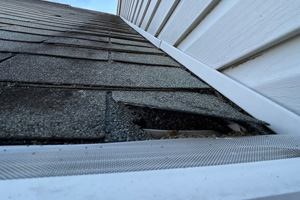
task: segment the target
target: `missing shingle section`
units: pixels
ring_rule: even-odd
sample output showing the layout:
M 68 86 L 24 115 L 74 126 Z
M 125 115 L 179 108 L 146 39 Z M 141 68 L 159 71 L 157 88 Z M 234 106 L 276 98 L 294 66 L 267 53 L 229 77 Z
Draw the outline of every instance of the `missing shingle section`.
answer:
M 228 104 L 222 101 L 214 95 L 185 92 L 150 92 L 128 91 L 113 91 L 113 99 L 119 103 L 127 105 L 132 105 L 146 107 L 161 109 L 177 111 L 184 112 L 212 117 L 216 117 L 235 121 L 250 122 L 265 125 L 266 123 L 251 117 L 240 112 Z
M 26 139 L 38 138 L 42 139 L 69 138 L 73 139 L 77 138 L 84 139 L 102 139 L 105 135 L 105 116 L 106 92 L 100 91 L 69 90 L 57 89 L 27 88 L 7 87 L 0 87 L 0 138 L 11 139 Z
M 111 93 L 108 93 L 106 103 L 107 101 L 106 112 L 106 129 L 105 142 L 119 142 L 130 141 L 147 140 L 151 139 L 151 136 L 147 134 L 143 133 L 139 126 L 134 123 L 136 119 L 135 120 L 135 116 L 131 114 L 130 110 L 126 107 L 122 105 L 116 103 L 112 98 L 112 97 Z
M 222 133 L 226 133 L 230 131 L 230 130 L 226 125 L 223 120 L 217 118 L 209 117 L 193 114 L 182 112 L 168 110 L 144 107 L 137 106 L 133 106 L 127 105 L 128 109 L 135 115 L 138 116 L 138 120 L 135 121 L 135 123 L 144 129 L 149 129 L 172 130 L 214 130 Z
M 153 65 L 166 66 L 181 67 L 181 65 L 169 57 L 167 56 L 154 55 L 138 54 L 130 53 L 116 52 L 112 52 L 112 59 L 116 61 L 123 62 L 133 63 L 142 64 L 148 64 Z
M 133 141 L 155 139 L 183 138 L 210 137 L 210 138 L 221 137 L 248 136 L 270 134 L 264 130 L 260 131 L 256 129 L 249 123 L 241 123 L 246 128 L 241 131 L 234 131 L 228 127 L 228 122 L 220 118 L 194 114 L 184 112 L 138 106 L 126 105 L 117 103 L 112 96 L 109 92 L 107 96 L 106 132 L 105 142 L 114 142 Z M 164 132 L 166 133 L 155 134 L 148 129 Z
M 272 134 L 272 132 L 268 131 L 260 126 L 254 126 L 251 123 L 229 122 L 238 126 L 243 126 L 243 130 L 234 130 L 227 125 L 229 125 L 228 121 L 224 120 L 221 118 L 217 118 L 194 114 L 176 111 L 167 110 L 151 108 L 134 106 L 127 106 L 128 110 L 130 110 L 131 114 L 135 116 L 135 123 L 144 131 L 142 132 L 148 134 L 154 139 L 165 139 L 178 138 L 217 137 L 229 137 L 246 136 L 263 135 Z

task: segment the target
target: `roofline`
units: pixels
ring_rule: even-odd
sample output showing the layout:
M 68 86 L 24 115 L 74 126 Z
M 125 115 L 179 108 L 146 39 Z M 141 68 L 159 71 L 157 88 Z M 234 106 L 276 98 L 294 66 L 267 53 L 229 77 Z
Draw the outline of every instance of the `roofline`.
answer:
M 122 0 L 118 0 L 117 13 L 115 14 L 120 15 L 121 8 Z

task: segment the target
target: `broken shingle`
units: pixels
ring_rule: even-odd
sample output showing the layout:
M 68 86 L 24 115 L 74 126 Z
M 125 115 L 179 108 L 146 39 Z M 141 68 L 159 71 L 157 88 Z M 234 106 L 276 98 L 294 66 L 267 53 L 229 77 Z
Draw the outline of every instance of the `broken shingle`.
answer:
M 235 109 L 228 104 L 218 99 L 216 96 L 205 94 L 186 92 L 156 92 L 122 91 L 113 91 L 113 98 L 116 102 L 121 103 L 132 105 L 147 107 L 178 111 L 185 112 L 213 117 L 223 118 L 238 121 L 243 121 L 259 123 L 263 124 L 262 122 L 244 114 Z
M 49 83 L 72 84 L 83 84 L 109 86 L 127 87 L 162 88 L 210 88 L 208 86 L 199 80 L 193 77 L 187 72 L 179 68 L 153 67 L 138 65 L 134 65 L 119 63 L 114 63 L 68 59 L 39 56 L 34 56 L 18 55 L 0 64 L 0 80 L 26 82 L 40 82 Z
M 98 91 L 69 90 L 53 89 L 30 88 L 0 87 L 0 138 L 12 139 L 17 138 L 41 138 L 65 138 L 74 139 L 78 138 L 83 139 L 99 139 L 105 137 L 105 110 L 106 92 Z

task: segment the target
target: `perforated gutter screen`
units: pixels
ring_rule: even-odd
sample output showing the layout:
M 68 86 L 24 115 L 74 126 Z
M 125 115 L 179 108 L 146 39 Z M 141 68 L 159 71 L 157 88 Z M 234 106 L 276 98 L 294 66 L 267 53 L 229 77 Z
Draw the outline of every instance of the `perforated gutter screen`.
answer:
M 74 175 L 95 174 L 126 172 L 169 169 L 219 165 L 262 161 L 300 157 L 300 137 L 294 136 L 260 136 L 233 138 L 200 139 L 183 139 L 161 140 L 103 144 L 75 145 L 35 146 L 20 146 L 0 147 L 0 179 L 13 179 L 43 177 Z

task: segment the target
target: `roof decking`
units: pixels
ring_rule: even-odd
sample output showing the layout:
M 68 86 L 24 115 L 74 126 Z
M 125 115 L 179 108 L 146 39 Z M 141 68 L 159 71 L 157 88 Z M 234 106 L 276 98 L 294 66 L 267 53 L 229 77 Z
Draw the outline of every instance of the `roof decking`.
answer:
M 232 105 L 215 95 L 215 91 L 202 81 L 196 78 L 183 67 L 163 52 L 155 47 L 126 24 L 118 16 L 75 8 L 66 5 L 34 0 L 1 0 L 0 5 L 0 136 L 1 141 L 20 140 L 52 140 L 71 141 L 75 140 L 118 141 L 149 139 L 148 135 L 141 132 L 140 128 L 135 121 L 137 117 L 124 103 L 131 105 L 198 114 L 209 117 L 263 124 L 242 112 L 237 107 Z

